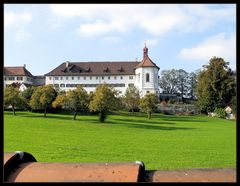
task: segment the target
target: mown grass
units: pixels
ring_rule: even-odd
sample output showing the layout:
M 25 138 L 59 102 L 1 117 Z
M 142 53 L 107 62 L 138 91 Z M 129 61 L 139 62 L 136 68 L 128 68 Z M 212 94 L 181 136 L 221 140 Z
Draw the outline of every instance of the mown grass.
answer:
M 118 112 L 118 114 L 110 115 L 104 124 L 98 122 L 98 116 L 88 115 L 78 115 L 74 122 L 72 115 L 56 114 L 47 114 L 47 118 L 43 118 L 43 114 L 27 112 L 17 112 L 17 116 L 13 116 L 11 112 L 4 112 L 4 152 L 24 151 L 30 153 L 40 162 L 132 162 L 137 160 L 145 163 L 146 169 L 151 170 L 198 168 L 236 168 L 236 122 L 203 116 L 173 116 L 158 114 L 154 114 L 152 119 L 148 120 L 144 114 L 140 113 L 132 114 L 125 112 Z

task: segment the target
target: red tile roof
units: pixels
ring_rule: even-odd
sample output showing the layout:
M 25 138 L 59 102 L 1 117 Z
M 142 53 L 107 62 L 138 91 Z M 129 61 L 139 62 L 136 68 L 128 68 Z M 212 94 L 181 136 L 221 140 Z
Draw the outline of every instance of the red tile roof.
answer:
M 46 74 L 44 75 L 49 76 L 58 76 L 65 75 L 63 76 L 82 75 L 130 75 L 134 75 L 135 73 L 135 68 L 140 62 L 133 61 L 131 62 L 69 62 L 69 66 L 67 67 L 66 68 L 66 63 L 63 63 L 53 70 Z
M 148 56 L 144 58 L 141 63 L 139 63 L 136 67 L 136 68 L 143 67 L 158 67 L 156 68 L 160 69 Z
M 4 76 L 26 76 L 33 77 L 33 75 L 24 67 L 4 67 Z

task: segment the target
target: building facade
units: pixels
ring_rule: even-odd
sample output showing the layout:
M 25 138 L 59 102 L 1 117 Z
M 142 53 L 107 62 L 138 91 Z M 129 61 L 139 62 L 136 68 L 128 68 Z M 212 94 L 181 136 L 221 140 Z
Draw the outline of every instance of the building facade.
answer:
M 143 57 L 142 61 L 135 61 L 101 62 L 68 62 L 63 63 L 45 75 L 45 84 L 47 85 L 52 84 L 55 88 L 66 91 L 74 88 L 81 84 L 88 93 L 93 92 L 98 85 L 105 83 L 119 91 L 120 95 L 123 95 L 129 86 L 135 86 L 139 89 L 141 97 L 148 93 L 160 93 L 159 84 L 159 78 L 158 73 L 160 68 L 149 58 L 148 53 L 148 48 L 145 46 L 143 50 Z
M 45 83 L 45 77 L 43 76 L 34 76 L 27 70 L 25 64 L 24 66 L 10 67 L 4 67 L 3 71 L 4 79 L 4 88 L 15 83 L 15 84 L 19 84 L 20 87 L 19 87 L 21 91 L 25 90 L 28 86 L 32 86 L 34 85 L 38 86 L 46 84 Z

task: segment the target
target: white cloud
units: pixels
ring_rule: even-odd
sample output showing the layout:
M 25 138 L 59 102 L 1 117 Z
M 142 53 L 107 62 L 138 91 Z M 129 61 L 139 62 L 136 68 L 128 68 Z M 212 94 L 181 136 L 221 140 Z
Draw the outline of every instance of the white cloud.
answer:
M 119 37 L 113 36 L 107 36 L 103 38 L 102 41 L 105 42 L 110 43 L 114 43 L 115 44 L 120 42 L 121 41 L 123 40 Z
M 17 25 L 28 23 L 32 21 L 32 16 L 31 14 L 26 12 L 20 13 L 16 13 L 9 11 L 11 12 L 4 12 L 4 26 L 9 26 L 19 24 Z
M 149 47 L 153 47 L 157 45 L 158 43 L 158 39 L 156 38 L 152 39 L 146 39 L 146 40 L 141 42 L 141 46 L 144 46 L 145 44 L 146 41 L 146 46 Z
M 25 40 L 28 39 L 31 35 L 31 33 L 26 29 L 26 25 L 32 21 L 32 14 L 28 12 L 16 13 L 15 13 L 11 11 L 5 11 L 4 14 L 4 25 L 6 29 L 12 29 L 14 33 L 14 37 L 16 41 L 20 42 Z
M 99 35 L 107 33 L 111 31 L 124 31 L 124 29 L 119 29 L 117 24 L 112 23 L 114 22 L 107 23 L 109 22 L 105 22 L 102 20 L 98 20 L 93 23 L 87 24 L 83 24 L 79 27 L 78 31 L 79 35 L 84 36 L 91 37 L 89 36 Z
M 216 24 L 222 24 L 226 22 L 235 21 L 236 12 L 234 11 L 233 7 L 225 7 L 217 8 L 213 6 L 200 4 L 196 5 L 182 5 L 160 4 L 88 4 L 54 4 L 49 6 L 53 14 L 66 18 L 81 17 L 85 22 L 81 24 L 78 29 L 79 34 L 83 36 L 91 36 L 103 34 L 106 34 L 113 31 L 123 33 L 130 31 L 138 27 L 155 36 L 162 35 L 167 33 L 173 30 L 179 32 L 190 32 L 203 31 L 208 29 Z
M 179 52 L 178 57 L 192 61 L 197 60 L 207 61 L 214 56 L 221 57 L 225 59 L 227 61 L 235 62 L 236 56 L 236 36 L 232 35 L 228 37 L 224 33 L 220 33 L 220 34 L 208 38 L 202 42 L 198 44 L 198 45 L 191 48 L 184 48 Z
M 31 34 L 24 29 L 21 29 L 17 31 L 15 37 L 16 41 L 20 42 L 25 40 L 29 38 L 31 35 Z

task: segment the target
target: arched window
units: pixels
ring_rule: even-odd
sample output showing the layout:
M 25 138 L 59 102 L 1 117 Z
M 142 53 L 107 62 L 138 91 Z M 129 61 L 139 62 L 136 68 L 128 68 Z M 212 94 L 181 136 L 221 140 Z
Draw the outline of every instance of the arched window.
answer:
M 146 73 L 146 82 L 149 82 L 149 73 Z

